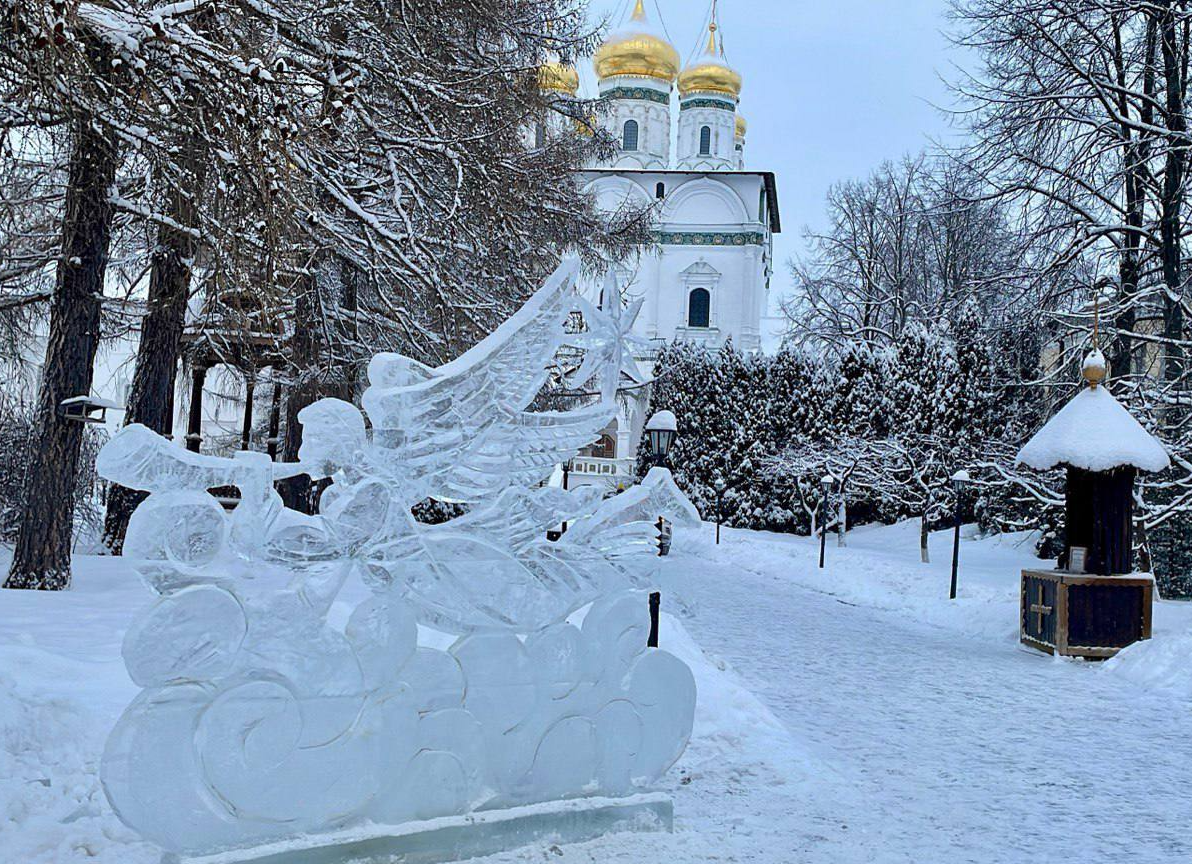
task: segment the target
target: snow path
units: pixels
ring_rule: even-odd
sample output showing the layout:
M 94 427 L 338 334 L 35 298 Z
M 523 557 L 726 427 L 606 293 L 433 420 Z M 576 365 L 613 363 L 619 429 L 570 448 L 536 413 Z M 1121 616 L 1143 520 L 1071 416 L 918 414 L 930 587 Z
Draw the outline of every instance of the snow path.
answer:
M 807 860 L 994 862 L 1038 860 L 1169 862 L 1192 860 L 1187 824 L 1192 814 L 1192 738 L 1188 735 L 1191 704 L 1138 688 L 1094 664 L 1055 660 L 1016 647 L 1012 634 L 1016 621 L 1012 604 L 999 604 L 1010 616 L 1006 634 L 995 639 L 915 622 L 906 615 L 855 605 L 796 583 L 818 577 L 813 543 L 731 531 L 720 548 L 707 546 L 704 566 L 688 570 L 689 632 L 708 652 L 719 652 L 782 722 L 841 772 L 845 784 L 826 784 L 850 837 L 844 848 Z M 826 580 L 863 577 L 890 565 L 887 549 L 830 549 Z M 939 565 L 926 570 L 942 589 L 946 571 Z M 899 569 L 905 569 L 906 549 L 898 549 Z

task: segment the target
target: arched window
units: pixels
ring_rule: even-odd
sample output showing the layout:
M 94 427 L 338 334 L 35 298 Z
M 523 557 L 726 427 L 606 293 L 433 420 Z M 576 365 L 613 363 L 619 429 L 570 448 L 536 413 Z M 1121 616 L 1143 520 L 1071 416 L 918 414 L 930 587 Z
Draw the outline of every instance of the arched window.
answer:
M 709 155 L 711 144 L 711 128 L 706 125 L 701 127 L 700 132 L 699 155 Z
M 657 199 L 663 199 L 665 196 L 665 184 L 662 182 L 657 182 L 655 190 L 655 194 Z
M 546 136 L 544 123 L 539 122 L 535 124 L 534 136 L 535 140 L 535 147 L 542 148 L 545 144 Z
M 698 328 L 706 328 L 710 326 L 710 293 L 706 288 L 694 288 L 689 294 L 687 323 L 689 327 Z
M 636 151 L 638 147 L 639 129 L 637 121 L 631 119 L 625 122 L 623 128 L 623 136 L 622 147 L 623 151 Z
M 580 450 L 580 455 L 591 458 L 595 458 L 612 459 L 616 458 L 616 438 L 610 433 L 606 432 L 602 434 L 598 440 Z

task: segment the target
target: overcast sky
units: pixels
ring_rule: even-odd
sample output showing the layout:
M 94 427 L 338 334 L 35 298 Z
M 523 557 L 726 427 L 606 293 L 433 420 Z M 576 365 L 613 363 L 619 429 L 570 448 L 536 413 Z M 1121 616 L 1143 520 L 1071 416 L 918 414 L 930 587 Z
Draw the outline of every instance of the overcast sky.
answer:
M 749 125 L 745 162 L 749 168 L 776 172 L 784 233 L 775 238 L 776 275 L 773 288 L 781 290 L 789 283 L 784 261 L 801 248 L 803 226 L 822 224 L 824 193 L 834 181 L 867 175 L 884 160 L 920 150 L 932 139 L 949 135 L 948 122 L 934 106 L 949 104 L 949 94 L 940 76 L 949 76 L 957 57 L 945 38 L 947 0 L 720 0 L 720 16 L 728 59 L 744 77 L 741 110 Z M 656 0 L 667 31 L 685 62 L 701 35 L 710 0 Z M 609 14 L 615 27 L 631 0 L 591 0 L 592 15 Z M 655 0 L 647 0 L 647 12 L 656 20 Z

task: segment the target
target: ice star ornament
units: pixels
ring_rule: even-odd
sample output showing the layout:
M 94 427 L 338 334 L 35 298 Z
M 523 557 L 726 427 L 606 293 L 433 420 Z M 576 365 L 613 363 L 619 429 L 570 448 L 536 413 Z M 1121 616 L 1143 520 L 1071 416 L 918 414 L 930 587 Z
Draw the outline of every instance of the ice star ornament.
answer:
M 668 477 L 658 476 L 609 499 L 590 488 L 567 492 L 541 485 L 556 465 L 596 438 L 615 410 L 609 402 L 563 412 L 528 412 L 565 337 L 564 322 L 576 307 L 574 263 L 566 263 L 520 311 L 470 351 L 438 369 L 392 353 L 373 357 L 362 410 L 344 401 L 325 399 L 304 409 L 300 463 L 284 466 L 252 452 L 226 459 L 187 452 L 141 426 L 126 427 L 102 451 L 97 467 L 106 479 L 150 493 L 130 521 L 124 556 L 157 598 L 128 628 L 122 652 L 130 677 L 141 689 L 109 736 L 100 771 L 106 795 L 122 821 L 170 853 L 195 856 L 306 837 L 570 798 L 625 796 L 650 787 L 682 753 L 692 727 L 696 688 L 688 667 L 664 651 L 646 648 L 648 609 L 642 590 L 654 570 L 653 521 L 662 516 L 682 524 L 699 518 Z M 301 472 L 330 480 L 314 516 L 285 509 L 272 481 Z M 429 496 L 468 502 L 466 515 L 436 527 L 418 523 L 409 508 Z M 621 326 L 587 346 L 622 369 Z M 456 636 L 446 651 L 418 643 L 419 624 Z M 228 484 L 241 490 L 240 502 L 229 514 L 206 490 Z M 345 625 L 327 621 L 333 605 L 352 602 Z M 571 529 L 557 542 L 546 540 L 547 529 L 566 519 Z M 581 627 L 567 621 L 587 606 Z

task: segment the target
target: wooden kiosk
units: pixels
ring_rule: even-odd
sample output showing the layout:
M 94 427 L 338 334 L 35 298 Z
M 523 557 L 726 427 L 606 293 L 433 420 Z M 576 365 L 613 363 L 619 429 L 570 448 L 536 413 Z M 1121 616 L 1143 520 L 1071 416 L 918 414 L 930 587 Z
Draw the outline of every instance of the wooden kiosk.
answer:
M 1107 370 L 1103 355 L 1095 350 L 1084 360 L 1083 375 L 1087 385 L 1020 450 L 1017 461 L 1037 470 L 1066 467 L 1065 547 L 1055 570 L 1023 570 L 1021 584 L 1020 635 L 1022 643 L 1049 653 L 1098 659 L 1110 657 L 1129 644 L 1150 637 L 1154 585 L 1152 575 L 1133 573 L 1133 487 L 1138 471 L 1161 471 L 1171 464 L 1163 445 L 1142 427 L 1103 385 Z

